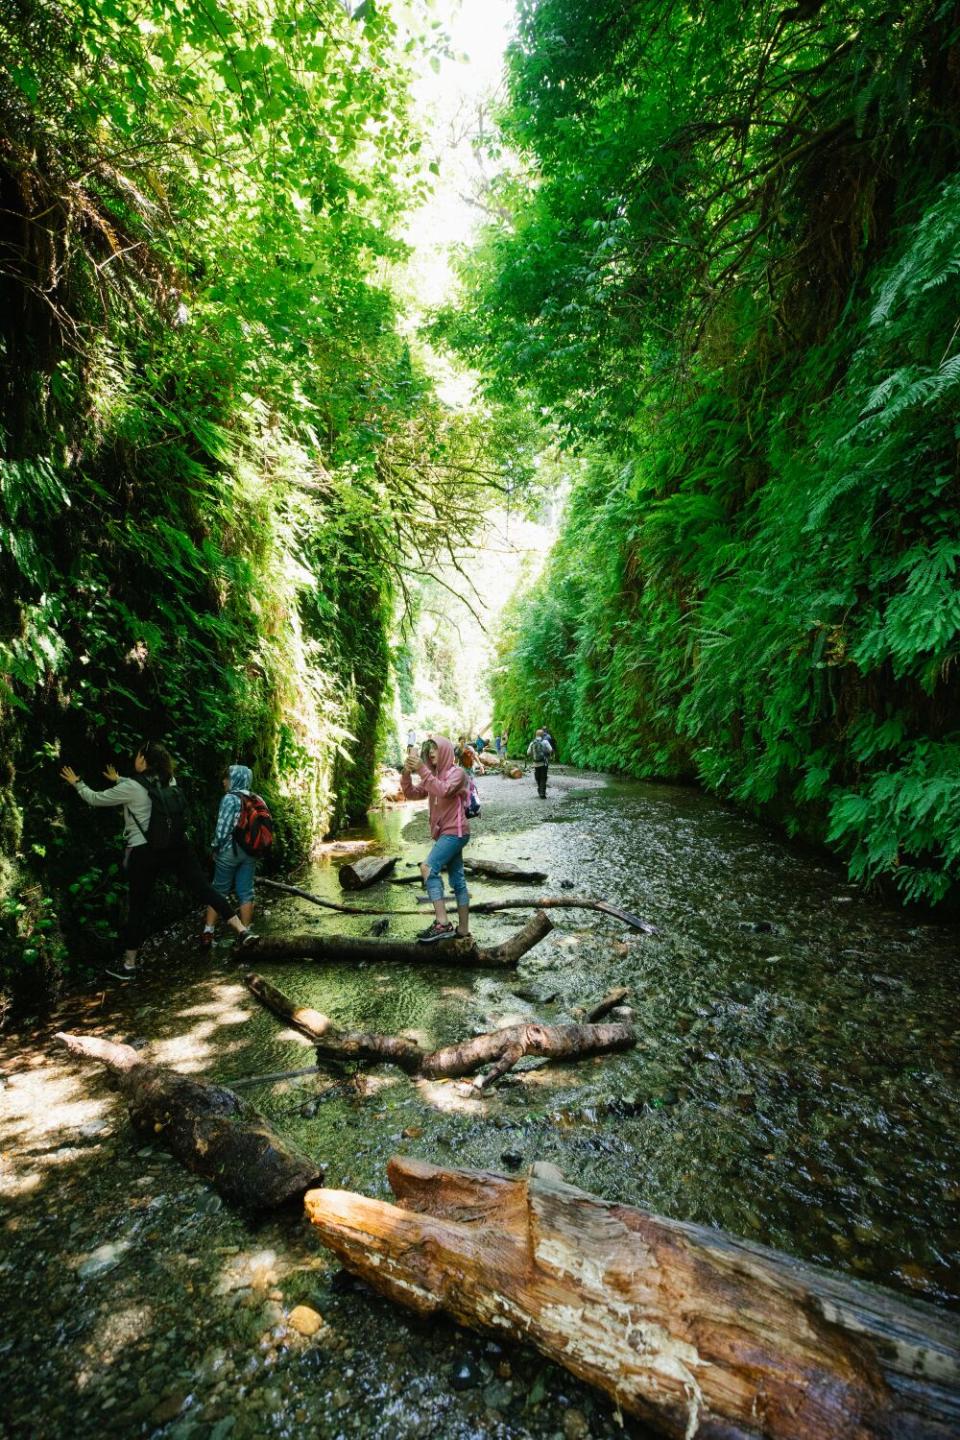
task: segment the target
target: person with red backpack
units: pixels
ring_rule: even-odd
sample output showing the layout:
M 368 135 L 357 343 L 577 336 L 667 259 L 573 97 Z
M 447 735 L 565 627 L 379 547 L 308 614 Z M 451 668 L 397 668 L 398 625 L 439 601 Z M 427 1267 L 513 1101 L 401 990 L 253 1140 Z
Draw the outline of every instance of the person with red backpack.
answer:
M 268 852 L 273 840 L 273 822 L 268 808 L 262 798 L 251 790 L 252 772 L 248 766 L 235 764 L 224 769 L 222 778 L 224 793 L 220 806 L 211 848 L 215 864 L 213 888 L 224 895 L 236 894 L 240 919 L 245 928 L 251 925 L 254 909 L 254 884 L 257 860 Z M 199 947 L 206 950 L 212 945 L 217 912 L 215 908 L 208 907 Z
M 158 876 L 172 873 L 190 894 L 205 902 L 231 926 L 240 946 L 256 939 L 251 930 L 239 918 L 221 892 L 208 883 L 186 833 L 186 804 L 174 778 L 175 762 L 166 747 L 158 742 L 146 742 L 135 756 L 133 777 L 121 777 L 111 764 L 103 772 L 113 788 L 105 791 L 93 791 L 68 764 L 61 769 L 61 777 L 74 787 L 79 797 L 92 807 L 122 807 L 126 845 L 124 862 L 129 888 L 129 915 L 121 930 L 122 958 L 106 973 L 117 979 L 130 980 L 136 976 L 138 953 L 148 932 L 149 902 Z

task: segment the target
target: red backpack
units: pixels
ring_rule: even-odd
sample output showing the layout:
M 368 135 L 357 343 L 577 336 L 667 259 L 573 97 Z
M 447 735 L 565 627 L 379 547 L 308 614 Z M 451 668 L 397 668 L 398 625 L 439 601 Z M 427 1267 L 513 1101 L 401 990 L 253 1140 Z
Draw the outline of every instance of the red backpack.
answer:
M 261 858 L 266 855 L 272 846 L 274 838 L 274 822 L 268 807 L 262 797 L 253 792 L 241 792 L 241 807 L 236 825 L 233 832 L 233 840 L 237 847 L 252 857 Z

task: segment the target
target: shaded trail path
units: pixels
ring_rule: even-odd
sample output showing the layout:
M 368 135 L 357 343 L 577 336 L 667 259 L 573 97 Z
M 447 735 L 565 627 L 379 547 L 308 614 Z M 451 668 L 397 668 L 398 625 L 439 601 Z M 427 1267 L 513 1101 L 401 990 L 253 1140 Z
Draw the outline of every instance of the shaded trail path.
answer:
M 627 936 L 615 922 L 583 912 L 554 912 L 555 931 L 511 975 L 463 974 L 437 967 L 274 966 L 270 975 L 284 990 L 341 1022 L 442 1043 L 500 1024 L 568 1018 L 573 1007 L 618 983 L 631 986 L 641 1042 L 636 1051 L 573 1067 L 530 1065 L 488 1099 L 465 1098 L 449 1083 L 412 1082 L 384 1068 L 359 1076 L 334 1072 L 244 1093 L 298 1144 L 327 1165 L 328 1184 L 385 1196 L 384 1161 L 393 1152 L 508 1171 L 548 1159 L 585 1187 L 683 1219 L 714 1224 L 818 1262 L 956 1306 L 960 1297 L 960 1238 L 954 1229 L 960 1165 L 955 931 L 920 923 L 858 897 L 830 862 L 791 847 L 693 790 L 624 783 L 558 770 L 545 803 L 526 781 L 485 780 L 473 854 L 521 861 L 639 913 L 662 927 L 660 938 Z M 152 1060 L 219 1079 L 309 1065 L 308 1042 L 275 1022 L 242 988 L 227 948 L 209 962 L 176 945 L 139 985 L 65 1003 L 47 1027 L 4 1043 L 0 1100 L 6 1214 L 0 1277 L 9 1434 L 36 1437 L 155 1434 L 193 1440 L 282 1435 L 308 1422 L 317 1435 L 548 1437 L 621 1434 L 608 1403 L 527 1351 L 507 1353 L 442 1321 L 422 1325 L 347 1282 L 296 1215 L 248 1223 L 157 1148 L 137 1140 L 105 1075 L 76 1066 L 50 1042 L 54 1029 L 96 1030 L 147 1048 Z M 366 918 L 328 916 L 302 901 L 268 901 L 262 928 L 368 933 Z M 403 809 L 374 819 L 385 850 L 402 843 L 401 875 L 425 848 L 426 815 Z M 299 1302 L 317 1309 L 326 1323 L 312 1339 L 290 1330 L 289 1314 Z M 306 887 L 339 899 L 334 865 L 319 864 L 303 878 Z M 509 934 L 522 917 L 477 917 L 481 944 Z M 409 908 L 410 888 L 383 885 L 368 893 L 371 904 Z M 409 936 L 417 920 L 395 918 L 389 934 Z M 473 881 L 473 895 L 506 893 Z

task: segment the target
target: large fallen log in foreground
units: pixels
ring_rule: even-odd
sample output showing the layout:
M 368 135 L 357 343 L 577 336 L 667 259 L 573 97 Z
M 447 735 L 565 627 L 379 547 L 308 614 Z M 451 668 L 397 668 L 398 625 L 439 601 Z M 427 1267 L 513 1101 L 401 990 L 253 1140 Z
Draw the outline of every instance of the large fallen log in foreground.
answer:
M 474 939 L 442 941 L 428 945 L 412 942 L 336 936 L 301 935 L 259 937 L 244 947 L 243 957 L 266 961 L 304 959 L 320 962 L 360 962 L 447 965 L 482 968 L 514 966 L 524 954 L 548 934 L 553 927 L 546 915 L 538 912 L 522 928 L 500 945 L 480 948 Z
M 442 1309 L 468 1326 L 531 1343 L 666 1436 L 703 1440 L 946 1440 L 957 1435 L 960 1415 L 960 1352 L 954 1317 L 724 1234 L 599 1199 L 562 1182 L 551 1167 L 535 1167 L 529 1179 L 512 1180 L 491 1173 L 444 1169 L 396 1156 L 387 1169 L 399 1206 L 343 1191 L 313 1190 L 304 1200 L 308 1216 L 344 1265 L 386 1296 L 425 1315 Z
M 476 1086 L 485 1090 L 526 1055 L 562 1060 L 575 1060 L 631 1048 L 636 1042 L 632 1028 L 623 1024 L 574 1024 L 547 1026 L 532 1021 L 502 1028 L 429 1053 L 408 1037 L 348 1031 L 337 1028 L 327 1016 L 309 1007 L 299 1006 L 263 977 L 251 972 L 244 981 L 253 994 L 276 1015 L 315 1041 L 318 1058 L 347 1062 L 395 1063 L 409 1074 L 431 1079 L 469 1076 L 487 1064 L 493 1067 Z M 608 997 L 594 1011 L 603 1014 Z
M 73 1054 L 104 1063 L 116 1077 L 134 1125 L 152 1140 L 160 1140 L 183 1165 L 208 1180 L 228 1199 L 248 1209 L 271 1209 L 302 1196 L 310 1188 L 323 1183 L 323 1168 L 280 1136 L 265 1118 L 229 1089 L 145 1062 L 133 1047 L 99 1038 L 61 1032 L 56 1036 Z

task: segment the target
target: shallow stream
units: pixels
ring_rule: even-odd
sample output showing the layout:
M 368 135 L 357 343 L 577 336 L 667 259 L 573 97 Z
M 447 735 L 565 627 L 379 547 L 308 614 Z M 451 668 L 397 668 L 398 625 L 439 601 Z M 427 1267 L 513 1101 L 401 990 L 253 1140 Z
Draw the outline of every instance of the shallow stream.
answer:
M 960 1156 L 958 951 L 955 927 L 916 921 L 859 894 L 827 858 L 792 846 L 691 788 L 610 781 L 559 769 L 543 802 L 532 782 L 486 777 L 471 853 L 546 870 L 543 892 L 601 895 L 657 924 L 659 937 L 642 937 L 591 911 L 551 911 L 555 930 L 510 973 L 451 970 L 434 950 L 426 966 L 276 964 L 268 972 L 276 986 L 345 1027 L 411 1035 L 435 1045 L 529 1017 L 559 1022 L 615 985 L 629 985 L 640 1043 L 628 1053 L 564 1066 L 528 1060 L 481 1101 L 455 1083 L 416 1083 L 391 1068 L 335 1071 L 242 1091 L 326 1169 L 327 1185 L 388 1197 L 385 1164 L 392 1153 L 512 1173 L 547 1159 L 583 1188 L 668 1215 L 715 1226 L 922 1298 L 960 1309 Z M 97 1033 L 145 1047 L 150 1060 L 221 1081 L 310 1065 L 312 1048 L 251 999 L 225 943 L 209 960 L 169 934 L 149 947 L 144 979 L 65 1002 L 49 1025 L 5 1040 L 0 1098 L 4 1214 L 0 1278 L 4 1396 L 0 1435 L 84 1439 L 104 1434 L 207 1440 L 303 1435 L 571 1440 L 648 1432 L 533 1351 L 406 1315 L 345 1275 L 297 1215 L 248 1220 L 133 1129 L 104 1071 L 69 1060 L 51 1038 L 58 1028 Z M 372 919 L 344 919 L 262 889 L 261 932 L 369 933 Z M 419 806 L 372 816 L 372 831 L 348 835 L 400 856 L 400 876 L 426 851 L 426 816 Z M 334 851 L 297 879 L 306 888 L 339 900 L 336 868 L 350 853 Z M 380 883 L 357 900 L 373 909 L 412 910 L 416 887 Z M 526 917 L 512 913 L 473 920 L 481 944 L 505 936 Z M 311 1337 L 290 1328 L 296 1305 L 311 1306 L 324 1321 Z M 388 935 L 409 938 L 418 918 L 395 913 Z M 520 891 L 473 883 L 475 899 Z

